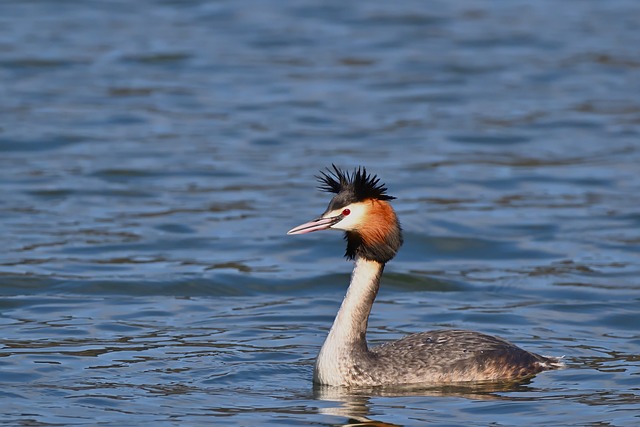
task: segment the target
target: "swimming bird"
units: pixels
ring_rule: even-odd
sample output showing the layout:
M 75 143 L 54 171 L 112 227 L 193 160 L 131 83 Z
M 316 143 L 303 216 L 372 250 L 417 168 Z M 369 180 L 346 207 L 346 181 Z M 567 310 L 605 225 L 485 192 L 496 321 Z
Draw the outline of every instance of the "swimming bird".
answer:
M 347 292 L 325 341 L 316 360 L 313 380 L 318 384 L 333 386 L 387 386 L 425 384 L 440 385 L 470 382 L 503 381 L 516 381 L 531 377 L 542 371 L 558 368 L 563 364 L 558 358 L 543 356 L 522 349 L 503 339 L 477 332 L 462 330 L 438 330 L 412 334 L 398 340 L 371 348 L 367 346 L 366 333 L 370 312 L 379 289 L 381 277 L 386 263 L 394 257 L 403 243 L 402 230 L 396 214 L 389 201 L 396 198 L 387 194 L 387 189 L 377 176 L 368 174 L 364 167 L 359 167 L 348 173 L 333 165 L 319 174 L 320 189 L 334 194 L 325 212 L 318 218 L 291 229 L 287 234 L 296 235 L 329 229 L 342 230 L 347 244 L 345 257 L 354 261 L 354 267 Z

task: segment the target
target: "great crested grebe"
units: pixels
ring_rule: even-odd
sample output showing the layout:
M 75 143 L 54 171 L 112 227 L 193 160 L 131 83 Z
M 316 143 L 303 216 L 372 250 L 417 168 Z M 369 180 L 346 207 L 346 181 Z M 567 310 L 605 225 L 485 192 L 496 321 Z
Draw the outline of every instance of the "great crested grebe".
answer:
M 314 372 L 314 383 L 335 386 L 382 386 L 422 383 L 436 385 L 465 382 L 522 380 L 543 371 L 562 367 L 562 362 L 557 358 L 547 357 L 526 351 L 500 338 L 466 330 L 438 330 L 409 335 L 399 340 L 368 349 L 366 339 L 368 319 L 379 288 L 380 280 L 385 264 L 395 256 L 403 242 L 400 225 L 395 212 L 388 201 L 394 199 L 375 175 L 368 175 L 365 168 L 357 168 L 351 173 L 343 171 L 333 165 L 333 170 L 322 171 L 318 178 L 321 190 L 336 194 L 321 217 L 293 228 L 286 234 L 301 234 L 328 229 L 344 230 L 347 243 L 346 258 L 356 261 L 347 292 L 329 333 L 317 357 Z

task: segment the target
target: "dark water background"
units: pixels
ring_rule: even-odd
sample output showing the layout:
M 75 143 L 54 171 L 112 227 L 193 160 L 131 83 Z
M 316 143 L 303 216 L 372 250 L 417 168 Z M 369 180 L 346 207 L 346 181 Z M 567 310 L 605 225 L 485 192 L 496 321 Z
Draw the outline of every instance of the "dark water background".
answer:
M 0 8 L 0 425 L 333 425 L 370 420 L 402 425 L 558 425 L 627 426 L 640 424 L 640 4 L 636 1 L 323 1 L 80 1 L 6 0 Z M 405 230 L 405 247 L 388 267 L 370 324 L 370 341 L 379 342 L 431 328 L 466 328 L 499 335 L 539 353 L 566 356 L 566 370 L 544 373 L 525 384 L 499 389 L 438 389 L 402 392 L 313 390 L 312 364 L 344 293 L 350 270 L 339 233 L 286 237 L 286 230 L 323 212 L 329 197 L 315 191 L 314 173 L 333 162 L 346 168 L 364 164 L 388 185 Z

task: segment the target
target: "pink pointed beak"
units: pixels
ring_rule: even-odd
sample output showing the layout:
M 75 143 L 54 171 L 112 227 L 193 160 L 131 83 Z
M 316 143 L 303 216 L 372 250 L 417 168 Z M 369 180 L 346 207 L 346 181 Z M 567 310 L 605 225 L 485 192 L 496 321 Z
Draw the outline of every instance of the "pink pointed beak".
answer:
M 309 222 L 304 223 L 292 229 L 287 232 L 288 235 L 303 234 L 327 229 L 341 220 L 344 217 L 341 215 L 325 218 L 319 218 Z

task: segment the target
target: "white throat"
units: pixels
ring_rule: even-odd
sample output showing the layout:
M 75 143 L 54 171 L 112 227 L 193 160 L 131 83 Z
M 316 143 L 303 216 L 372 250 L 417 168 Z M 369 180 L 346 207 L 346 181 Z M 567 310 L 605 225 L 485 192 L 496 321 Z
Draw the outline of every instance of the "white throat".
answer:
M 384 264 L 358 257 L 356 260 L 349 287 L 329 333 L 321 349 L 316 362 L 314 373 L 314 382 L 329 385 L 342 385 L 347 383 L 346 376 L 350 367 L 355 363 L 358 356 L 363 356 L 368 352 L 366 340 L 366 333 L 369 314 L 379 288 L 379 284 Z

